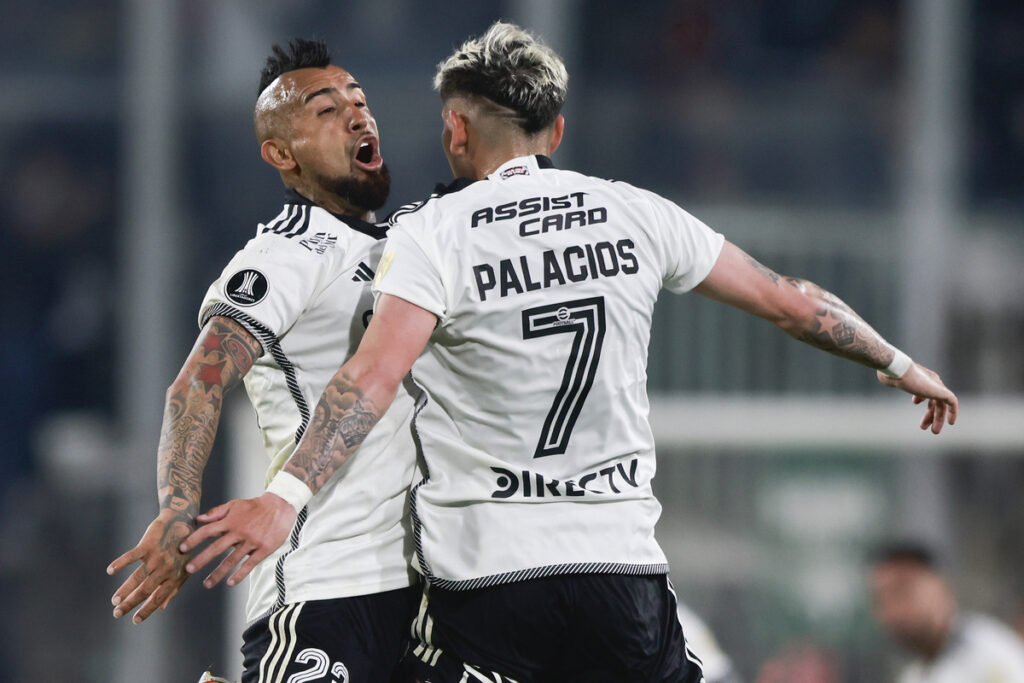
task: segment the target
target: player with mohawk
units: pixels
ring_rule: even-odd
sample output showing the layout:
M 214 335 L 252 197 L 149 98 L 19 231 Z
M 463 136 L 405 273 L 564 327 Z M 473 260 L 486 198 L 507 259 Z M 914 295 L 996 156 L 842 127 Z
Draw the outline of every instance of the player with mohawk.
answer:
M 200 338 L 168 392 L 158 456 L 159 514 L 136 547 L 110 564 L 110 574 L 138 561 L 142 563 L 113 596 L 116 618 L 141 605 L 133 620 L 138 624 L 173 598 L 187 577 L 188 556 L 177 547 L 193 529 L 200 507 L 202 476 L 216 434 L 224 393 L 242 380 L 255 410 L 269 459 L 268 482 L 289 457 L 310 421 L 310 409 L 334 372 L 357 348 L 372 310 L 371 282 L 387 227 L 370 222 L 389 194 L 389 176 L 380 153 L 379 135 L 362 87 L 347 71 L 333 64 L 323 42 L 295 39 L 285 49 L 275 45 L 261 76 L 253 120 L 263 159 L 278 171 L 286 188 L 284 208 L 276 218 L 259 226 L 254 237 L 238 252 L 206 294 L 199 313 Z M 318 498 L 292 512 L 288 543 L 256 567 L 262 557 L 248 556 L 244 569 L 254 569 L 247 608 L 248 627 L 243 635 L 244 683 L 295 680 L 377 681 L 401 680 L 398 670 L 418 594 L 409 565 L 407 494 L 415 473 L 415 449 L 409 427 L 414 399 L 400 388 L 393 406 L 366 438 L 367 458 L 337 471 Z M 271 482 L 268 495 L 290 497 Z M 249 549 L 239 548 L 235 559 L 245 559 Z

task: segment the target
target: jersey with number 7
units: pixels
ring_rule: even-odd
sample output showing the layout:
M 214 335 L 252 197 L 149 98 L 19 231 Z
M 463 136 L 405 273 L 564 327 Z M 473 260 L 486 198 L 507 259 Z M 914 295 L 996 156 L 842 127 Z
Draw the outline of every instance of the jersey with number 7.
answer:
M 374 288 L 434 312 L 440 321 L 411 374 L 427 397 L 414 422 L 428 473 L 412 494 L 418 568 L 434 585 L 459 591 L 555 574 L 588 573 L 661 574 L 669 569 L 653 533 L 661 509 L 650 488 L 655 472 L 654 443 L 648 420 L 646 364 L 653 307 L 662 287 L 679 294 L 697 286 L 713 268 L 724 238 L 668 200 L 632 186 L 556 169 L 546 157 L 527 156 L 507 161 L 484 181 L 453 184 L 452 191 L 397 212 Z

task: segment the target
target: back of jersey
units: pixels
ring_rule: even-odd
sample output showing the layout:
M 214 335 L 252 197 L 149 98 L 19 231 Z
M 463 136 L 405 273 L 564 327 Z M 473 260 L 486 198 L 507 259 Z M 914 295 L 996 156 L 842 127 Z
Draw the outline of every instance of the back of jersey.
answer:
M 698 285 L 712 268 L 724 239 L 662 197 L 630 186 L 554 169 L 545 157 L 523 157 L 507 162 L 486 180 L 434 199 L 398 219 L 378 271 L 377 290 L 403 298 L 436 314 L 440 320 L 426 352 L 413 367 L 413 376 L 429 398 L 415 421 L 429 476 L 415 491 L 414 508 L 420 568 L 433 583 L 452 589 L 465 589 L 561 573 L 665 573 L 667 562 L 652 533 L 661 509 L 650 490 L 655 467 L 653 438 L 647 421 L 646 362 L 653 306 L 662 286 L 680 293 Z

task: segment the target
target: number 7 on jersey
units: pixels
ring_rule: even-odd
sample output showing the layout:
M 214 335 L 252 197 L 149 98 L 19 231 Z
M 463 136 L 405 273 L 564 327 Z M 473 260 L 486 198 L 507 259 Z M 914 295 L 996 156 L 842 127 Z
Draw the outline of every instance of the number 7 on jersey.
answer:
M 522 311 L 523 338 L 530 339 L 558 334 L 573 334 L 573 340 L 561 384 L 546 417 L 534 457 L 565 454 L 573 428 L 595 379 L 605 332 L 605 309 L 603 297 L 593 297 L 531 308 Z

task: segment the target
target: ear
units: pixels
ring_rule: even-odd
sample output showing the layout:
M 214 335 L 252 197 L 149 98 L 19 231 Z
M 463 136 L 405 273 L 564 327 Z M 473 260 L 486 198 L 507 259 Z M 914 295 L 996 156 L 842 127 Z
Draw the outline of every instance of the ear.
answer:
M 297 168 L 297 163 L 292 155 L 291 151 L 283 141 L 277 138 L 272 138 L 263 142 L 261 146 L 261 156 L 264 161 L 280 171 L 289 171 Z
M 552 135 L 549 142 L 548 157 L 555 152 L 561 143 L 564 131 L 565 121 L 563 115 L 558 115 L 554 123 Z
M 449 142 L 449 153 L 454 157 L 464 156 L 468 152 L 469 126 L 469 122 L 467 117 L 463 114 L 453 109 L 448 109 L 446 122 L 451 132 L 451 138 Z

